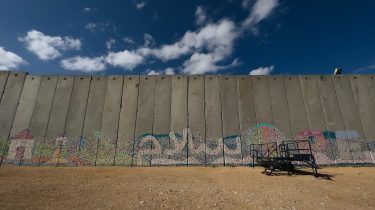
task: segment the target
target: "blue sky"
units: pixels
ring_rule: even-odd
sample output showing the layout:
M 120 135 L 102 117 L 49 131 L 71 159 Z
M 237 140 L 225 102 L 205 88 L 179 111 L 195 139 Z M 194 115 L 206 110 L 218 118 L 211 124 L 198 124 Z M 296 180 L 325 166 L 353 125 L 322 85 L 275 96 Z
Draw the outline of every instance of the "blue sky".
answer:
M 302 0 L 179 0 L 66 0 L 62 1 L 38 0 L 0 0 L 0 70 L 21 70 L 36 74 L 97 74 L 101 75 L 116 74 L 284 74 L 331 74 L 336 67 L 344 68 L 344 73 L 375 73 L 375 1 L 371 0 Z

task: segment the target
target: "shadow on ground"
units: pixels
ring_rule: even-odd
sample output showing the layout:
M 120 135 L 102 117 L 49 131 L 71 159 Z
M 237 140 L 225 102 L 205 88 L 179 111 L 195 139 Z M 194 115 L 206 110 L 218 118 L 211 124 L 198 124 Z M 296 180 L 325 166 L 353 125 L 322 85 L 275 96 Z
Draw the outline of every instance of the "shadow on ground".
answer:
M 298 169 L 296 169 L 292 172 L 294 173 L 289 173 L 286 171 L 277 171 L 272 173 L 268 173 L 265 171 L 262 172 L 262 174 L 264 174 L 268 176 L 313 176 L 317 178 L 321 178 L 321 179 L 333 181 L 333 179 L 334 175 L 322 173 L 319 173 L 319 170 L 318 173 L 319 174 L 316 174 L 311 171 L 302 170 Z

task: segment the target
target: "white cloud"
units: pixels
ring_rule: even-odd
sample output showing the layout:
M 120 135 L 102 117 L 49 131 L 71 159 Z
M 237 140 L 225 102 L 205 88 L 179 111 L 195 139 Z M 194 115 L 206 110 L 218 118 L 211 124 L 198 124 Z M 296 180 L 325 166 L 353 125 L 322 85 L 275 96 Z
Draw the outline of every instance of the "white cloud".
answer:
M 195 31 L 188 31 L 179 39 L 175 43 L 161 45 L 160 47 L 154 47 L 155 41 L 150 34 L 144 34 L 144 44 L 134 50 L 126 50 L 118 52 L 109 52 L 107 56 L 104 56 L 106 64 L 116 67 L 120 67 L 127 70 L 132 70 L 138 66 L 145 63 L 147 58 L 156 58 L 166 62 L 171 60 L 180 59 L 189 56 L 187 60 L 182 65 L 178 67 L 179 71 L 188 74 L 202 74 L 230 68 L 240 65 L 239 59 L 234 59 L 232 63 L 225 63 L 232 55 L 235 42 L 243 33 L 245 29 L 253 31 L 260 22 L 270 16 L 278 5 L 278 0 L 244 0 L 242 5 L 248 7 L 250 13 L 246 20 L 238 25 L 233 21 L 229 19 L 225 19 L 215 22 L 209 22 L 204 10 L 202 7 L 197 7 L 196 14 L 196 22 L 200 27 Z M 148 74 L 175 74 L 175 69 L 166 69 L 164 70 L 149 70 Z M 130 44 L 136 43 L 131 39 L 125 36 L 124 42 Z M 147 4 L 146 0 L 138 3 L 142 9 Z M 87 29 L 94 30 L 97 26 L 92 25 Z M 108 49 L 112 48 L 111 42 L 108 42 Z M 264 68 L 270 68 L 269 72 L 273 70 L 273 66 Z M 260 68 L 253 72 L 260 72 Z M 135 5 L 137 1 L 133 1 Z
M 96 23 L 91 22 L 87 24 L 86 23 L 85 29 L 90 31 L 94 33 L 98 32 L 102 32 L 106 30 L 111 24 L 109 22 L 105 23 L 100 22 Z
M 175 70 L 172 68 L 168 68 L 163 71 L 153 70 L 147 70 L 147 75 L 173 75 L 175 74 Z
M 154 70 L 150 70 L 147 74 L 148 75 L 160 75 L 160 72 L 158 72 Z
M 256 25 L 268 17 L 271 16 L 275 9 L 279 4 L 278 0 L 257 0 L 251 9 L 251 11 L 249 15 L 242 24 L 242 29 L 249 29 L 255 31 L 256 31 Z M 242 6 L 249 6 L 249 1 L 245 0 L 244 0 L 242 4 Z
M 105 70 L 106 66 L 104 57 L 97 57 L 93 58 L 77 56 L 76 57 L 64 59 L 61 62 L 61 66 L 66 69 L 71 70 L 87 72 L 97 72 Z
M 190 57 L 190 59 L 184 62 L 182 72 L 186 74 L 194 74 L 192 75 L 198 74 L 213 73 L 222 70 L 235 67 L 240 65 L 241 64 L 238 59 L 233 60 L 233 62 L 227 65 L 218 65 L 219 62 L 225 59 L 226 58 L 219 54 L 210 53 L 206 54 L 196 53 Z
M 140 10 L 144 8 L 147 4 L 148 3 L 144 1 L 140 1 L 140 2 L 135 3 L 136 9 Z
M 233 45 L 235 40 L 238 36 L 234 22 L 229 20 L 225 19 L 216 23 L 209 24 L 202 28 L 196 32 L 192 32 L 190 31 L 186 32 L 182 39 L 181 39 L 175 43 L 168 45 L 164 45 L 159 48 L 153 49 L 144 47 L 137 50 L 139 53 L 145 56 L 152 55 L 164 61 L 167 61 L 179 58 L 182 56 L 202 51 L 208 51 L 217 55 L 220 54 L 221 57 L 225 57 L 225 55 L 229 55 L 233 49 Z
M 110 39 L 106 42 L 106 46 L 108 50 L 112 49 L 113 45 L 116 44 L 116 40 L 114 39 Z
M 82 9 L 83 12 L 87 14 L 92 13 L 94 13 L 98 11 L 98 9 L 96 8 L 86 7 Z
M 127 70 L 132 70 L 145 61 L 144 57 L 140 55 L 135 52 L 124 50 L 125 51 L 117 52 L 109 52 L 109 53 L 106 58 L 106 62 L 111 65 L 116 67 L 120 67 Z
M 52 60 L 57 58 L 61 56 L 61 51 L 74 50 L 80 50 L 82 44 L 80 39 L 75 39 L 71 37 L 51 36 L 46 35 L 39 31 L 35 30 L 30 30 L 25 37 L 18 37 L 19 41 L 23 42 L 28 50 L 36 55 L 43 60 Z
M 8 51 L 7 51 L 2 47 L 0 47 L 0 70 L 11 70 L 19 67 L 20 65 L 27 64 L 27 63 L 23 58 L 12 52 Z
M 172 68 L 168 68 L 164 70 L 164 74 L 169 75 L 174 75 L 175 74 L 175 70 Z
M 249 75 L 268 75 L 272 73 L 274 69 L 274 65 L 266 67 L 260 67 L 256 69 L 250 71 Z
M 125 43 L 130 44 L 135 44 L 135 43 L 132 39 L 128 37 L 124 37 L 123 40 Z
M 195 15 L 196 20 L 195 21 L 196 25 L 204 25 L 202 24 L 206 23 L 207 19 L 207 16 L 205 11 L 203 7 L 202 6 L 198 6 L 196 10 Z
M 143 46 L 145 47 L 149 47 L 155 45 L 156 42 L 155 41 L 152 36 L 153 35 L 151 35 L 147 33 L 145 33 L 144 36 L 144 42 Z

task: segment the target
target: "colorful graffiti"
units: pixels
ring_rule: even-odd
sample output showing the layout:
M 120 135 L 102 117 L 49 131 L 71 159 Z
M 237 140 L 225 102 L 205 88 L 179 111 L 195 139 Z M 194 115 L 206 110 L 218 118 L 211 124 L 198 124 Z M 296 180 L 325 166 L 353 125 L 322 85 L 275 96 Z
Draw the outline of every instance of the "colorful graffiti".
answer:
M 202 137 L 194 137 L 190 129 L 185 127 L 180 135 L 174 131 L 164 134 L 155 135 L 147 134 L 140 136 L 133 141 L 117 140 L 108 138 L 100 132 L 95 132 L 90 136 L 74 138 L 68 138 L 61 135 L 55 139 L 33 138 L 31 130 L 25 130 L 9 139 L 7 145 L 3 146 L 3 164 L 30 165 L 81 166 L 118 165 L 154 166 L 173 165 L 248 165 L 252 163 L 249 145 L 254 144 L 275 142 L 280 143 L 285 140 L 309 140 L 314 154 L 318 164 L 353 164 L 374 163 L 373 153 L 375 142 L 367 142 L 359 138 L 358 132 L 352 131 L 332 131 L 304 130 L 297 132 L 294 137 L 289 138 L 280 130 L 270 124 L 259 124 L 242 134 L 218 139 L 209 142 Z

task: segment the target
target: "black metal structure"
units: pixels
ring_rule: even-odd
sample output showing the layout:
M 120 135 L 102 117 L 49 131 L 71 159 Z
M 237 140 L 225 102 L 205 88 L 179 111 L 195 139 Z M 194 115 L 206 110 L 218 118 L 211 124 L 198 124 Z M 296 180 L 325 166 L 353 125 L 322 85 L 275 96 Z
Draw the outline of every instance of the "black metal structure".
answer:
M 265 168 L 265 172 L 268 176 L 277 171 L 288 171 L 289 175 L 293 173 L 296 165 L 307 165 L 312 168 L 314 175 L 317 176 L 318 174 L 318 167 L 311 149 L 311 145 L 309 140 L 288 140 L 281 143 L 280 145 L 275 142 L 271 143 L 259 144 L 251 144 L 250 149 L 253 160 L 253 168 L 255 165 L 259 165 Z

